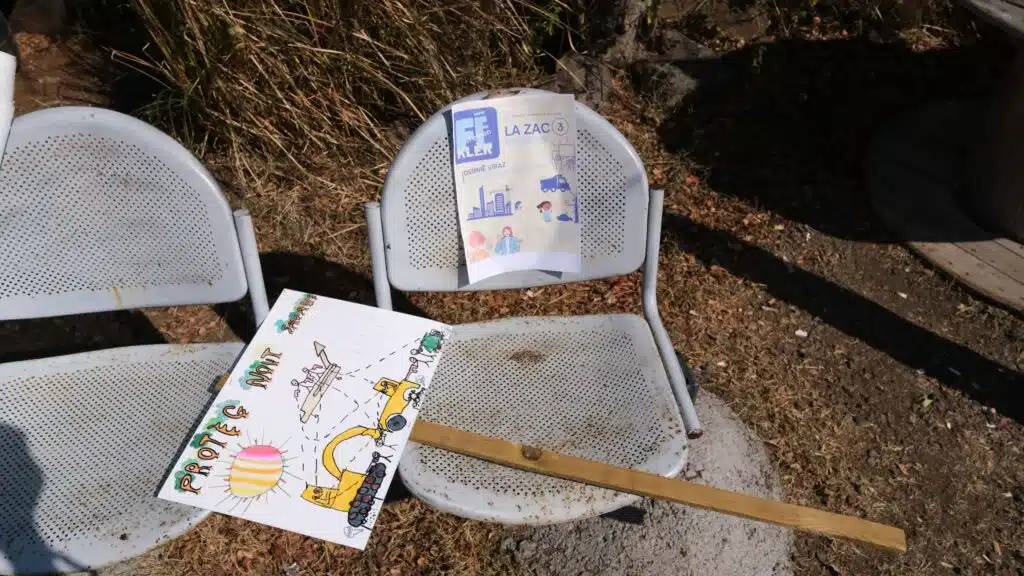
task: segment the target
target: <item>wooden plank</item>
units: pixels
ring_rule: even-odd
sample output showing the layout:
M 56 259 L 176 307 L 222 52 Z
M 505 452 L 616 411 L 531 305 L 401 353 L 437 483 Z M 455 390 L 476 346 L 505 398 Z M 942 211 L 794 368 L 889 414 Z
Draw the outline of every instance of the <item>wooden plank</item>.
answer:
M 412 428 L 410 440 L 423 444 L 519 469 L 637 495 L 666 500 L 807 531 L 866 542 L 885 548 L 902 552 L 907 551 L 904 530 L 854 517 L 841 515 L 806 507 L 769 500 L 635 470 L 615 467 L 607 464 L 525 446 L 432 423 L 421 419 Z
M 1003 245 L 992 240 L 982 240 L 980 241 L 959 241 L 955 243 L 959 247 L 979 260 L 983 261 L 994 269 L 1005 275 L 1011 280 L 1024 285 L 1024 259 L 1014 251 L 1008 249 Z
M 1024 309 L 1024 285 L 965 250 L 957 244 L 937 242 L 908 242 L 909 247 L 937 266 L 971 288 L 985 296 L 1019 311 Z
M 1024 246 L 1008 238 L 994 238 L 992 241 L 1012 252 L 1024 260 Z

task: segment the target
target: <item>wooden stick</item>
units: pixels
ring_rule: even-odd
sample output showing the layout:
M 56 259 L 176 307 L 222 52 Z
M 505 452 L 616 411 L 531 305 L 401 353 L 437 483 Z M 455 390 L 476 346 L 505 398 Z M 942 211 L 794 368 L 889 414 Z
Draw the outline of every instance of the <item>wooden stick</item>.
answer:
M 850 516 L 845 516 L 811 508 L 770 500 L 606 464 L 492 438 L 421 420 L 413 426 L 410 439 L 423 444 L 519 469 L 637 495 L 671 501 L 742 517 L 827 535 L 862 541 L 885 548 L 902 552 L 907 551 L 905 534 L 901 529 Z

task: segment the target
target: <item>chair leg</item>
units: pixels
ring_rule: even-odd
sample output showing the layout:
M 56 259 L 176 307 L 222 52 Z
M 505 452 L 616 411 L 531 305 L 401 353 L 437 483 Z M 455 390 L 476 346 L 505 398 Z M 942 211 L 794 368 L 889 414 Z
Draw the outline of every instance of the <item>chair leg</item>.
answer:
M 687 386 L 687 381 L 669 336 L 662 323 L 658 309 L 656 293 L 664 194 L 663 190 L 652 190 L 649 208 L 647 248 L 644 270 L 643 293 L 643 304 L 644 314 L 650 326 L 680 410 L 689 438 L 697 438 L 704 434 Z
M 234 211 L 235 224 L 243 261 L 256 328 L 258 328 L 269 313 L 269 305 L 265 287 L 253 223 L 248 211 L 244 209 Z
M 387 273 L 385 248 L 379 203 L 373 202 L 364 204 L 364 210 L 367 223 L 373 280 L 377 307 L 388 310 L 392 310 L 391 288 Z

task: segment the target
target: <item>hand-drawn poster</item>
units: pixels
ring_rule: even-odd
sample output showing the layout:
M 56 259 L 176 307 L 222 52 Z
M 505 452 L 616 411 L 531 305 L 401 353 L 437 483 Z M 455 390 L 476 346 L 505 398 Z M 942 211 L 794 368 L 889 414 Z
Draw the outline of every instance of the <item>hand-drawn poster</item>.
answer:
M 227 514 L 361 549 L 365 547 L 450 330 L 438 322 L 285 289 L 235 368 L 160 490 L 159 497 Z
M 578 273 L 580 266 L 580 220 L 575 151 L 576 126 L 573 95 L 516 95 L 452 105 L 452 134 L 457 202 L 470 283 L 508 271 L 534 269 Z

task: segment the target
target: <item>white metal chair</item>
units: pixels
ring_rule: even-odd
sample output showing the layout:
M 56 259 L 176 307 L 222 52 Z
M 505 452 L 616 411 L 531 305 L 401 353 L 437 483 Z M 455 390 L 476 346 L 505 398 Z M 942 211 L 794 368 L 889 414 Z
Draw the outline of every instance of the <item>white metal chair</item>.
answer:
M 178 142 L 142 121 L 104 109 L 68 107 L 42 110 L 14 120 L 0 174 L 0 321 L 158 306 L 222 303 L 237 300 L 249 293 L 257 325 L 269 312 L 251 220 L 246 210 L 232 211 L 212 175 Z M 0 572 L 31 573 L 89 569 L 130 557 L 179 534 L 204 517 L 205 511 L 156 499 L 158 487 L 212 396 L 211 385 L 232 366 L 243 345 L 234 342 L 221 344 L 136 346 L 0 365 L 0 447 L 8 464 L 0 496 Z
M 682 369 L 658 313 L 655 297 L 663 192 L 648 190 L 646 175 L 639 157 L 625 138 L 598 114 L 577 102 L 577 139 L 583 260 L 581 273 L 557 276 L 539 271 L 508 273 L 468 286 L 459 231 L 446 109 L 434 115 L 412 135 L 389 170 L 380 205 L 366 204 L 376 297 L 379 307 L 391 308 L 391 287 L 415 292 L 518 288 L 602 278 L 631 273 L 644 264 L 643 317 L 630 315 L 516 318 L 455 327 L 426 399 L 422 416 L 433 422 L 617 465 L 672 476 L 683 470 L 687 453 L 687 437 L 701 434 Z M 634 502 L 636 497 L 516 470 L 412 443 L 400 462 L 400 474 L 411 492 L 435 507 L 461 516 L 512 523 L 552 523 L 601 514 Z M 466 99 L 485 99 L 483 92 Z

